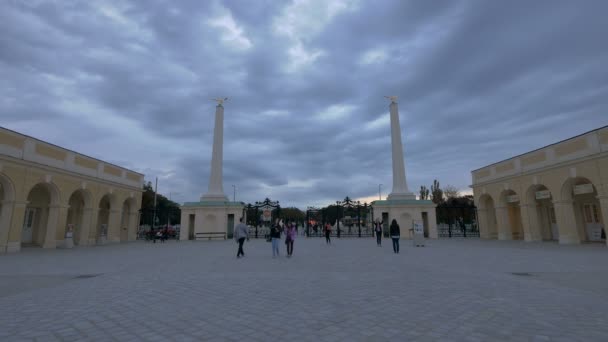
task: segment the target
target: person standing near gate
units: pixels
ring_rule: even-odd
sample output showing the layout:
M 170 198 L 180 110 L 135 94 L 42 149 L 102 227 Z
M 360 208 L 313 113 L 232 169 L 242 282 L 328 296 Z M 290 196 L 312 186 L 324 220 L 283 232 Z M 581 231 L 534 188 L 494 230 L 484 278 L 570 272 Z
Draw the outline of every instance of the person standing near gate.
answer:
M 286 238 L 285 242 L 287 247 L 287 257 L 291 257 L 293 253 L 294 240 L 296 235 L 297 235 L 297 230 L 294 222 L 293 221 L 287 225 L 285 232 Z
M 326 244 L 331 244 L 330 233 L 331 235 L 331 226 L 328 222 L 327 224 L 326 222 L 324 231 L 325 229 Z
M 243 246 L 245 239 L 249 240 L 249 232 L 247 226 L 243 223 L 243 219 L 242 216 L 239 220 L 239 224 L 235 227 L 235 231 L 234 238 L 236 242 L 237 242 L 239 247 L 238 246 L 237 258 L 244 257 L 245 255 L 244 256 Z
M 270 235 L 272 243 L 272 246 L 273 258 L 275 258 L 280 255 L 279 254 L 279 243 L 281 236 L 281 228 L 279 219 L 277 218 L 274 225 L 271 228 Z
M 394 253 L 399 254 L 399 250 L 400 228 L 395 219 L 393 219 L 391 223 L 390 230 L 390 235 L 392 240 Z
M 374 230 L 376 235 L 377 241 L 377 246 L 381 246 L 382 228 L 383 221 L 380 221 L 380 219 L 376 219 L 375 223 L 374 224 Z

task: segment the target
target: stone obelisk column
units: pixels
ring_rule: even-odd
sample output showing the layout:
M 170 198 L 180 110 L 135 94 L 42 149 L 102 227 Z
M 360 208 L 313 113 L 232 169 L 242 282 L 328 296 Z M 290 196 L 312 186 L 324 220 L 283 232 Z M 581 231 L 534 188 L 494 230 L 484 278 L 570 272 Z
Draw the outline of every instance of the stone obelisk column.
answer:
M 388 98 L 391 100 L 390 107 L 391 134 L 392 156 L 393 178 L 393 188 L 391 194 L 387 195 L 389 200 L 415 200 L 416 198 L 414 194 L 410 192 L 407 186 L 405 169 L 405 165 L 399 118 L 398 107 L 395 95 Z
M 213 147 L 211 165 L 211 171 L 209 181 L 208 192 L 201 197 L 201 201 L 228 201 L 227 197 L 224 193 L 223 188 L 223 177 L 222 173 L 223 155 L 223 115 L 224 113 L 223 100 L 219 100 L 216 107 L 214 132 Z

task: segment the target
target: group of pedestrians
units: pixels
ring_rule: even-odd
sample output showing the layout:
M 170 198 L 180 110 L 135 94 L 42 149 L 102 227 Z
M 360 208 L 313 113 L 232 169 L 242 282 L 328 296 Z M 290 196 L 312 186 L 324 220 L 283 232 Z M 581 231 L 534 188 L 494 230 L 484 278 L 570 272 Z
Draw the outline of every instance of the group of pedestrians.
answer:
M 293 221 L 286 224 L 281 220 L 277 219 L 271 227 L 269 237 L 271 243 L 273 258 L 280 256 L 279 248 L 279 244 L 281 240 L 281 235 L 284 234 L 287 254 L 289 258 L 293 255 L 294 246 L 294 242 L 297 235 L 297 225 Z M 249 240 L 249 231 L 247 227 L 243 222 L 243 218 L 239 218 L 239 223 L 235 228 L 234 239 L 238 244 L 237 259 L 245 256 L 243 249 L 244 240 Z
M 395 219 L 393 219 L 390 226 L 389 233 L 392 240 L 393 247 L 394 253 L 398 254 L 399 252 L 400 228 L 398 224 Z M 382 238 L 382 225 L 384 221 L 380 221 L 380 219 L 376 219 L 374 223 L 374 231 L 376 235 L 377 246 L 380 247 Z
M 280 256 L 279 247 L 282 234 L 284 234 L 287 253 L 287 257 L 291 257 L 293 253 L 295 237 L 297 236 L 297 226 L 293 221 L 286 224 L 281 220 L 277 218 L 271 227 L 269 237 L 271 243 L 273 259 Z M 249 240 L 249 232 L 248 228 L 243 222 L 243 218 L 239 218 L 239 223 L 235 228 L 234 238 L 238 245 L 237 258 L 244 257 L 243 245 L 245 240 Z M 400 227 L 394 218 L 391 222 L 389 233 L 392 240 L 393 249 L 394 253 L 399 254 Z M 382 236 L 382 228 L 383 220 L 377 219 L 374 223 L 374 231 L 376 235 L 377 246 L 381 248 Z M 331 244 L 331 225 L 327 222 L 324 227 L 324 231 L 326 240 L 326 244 Z

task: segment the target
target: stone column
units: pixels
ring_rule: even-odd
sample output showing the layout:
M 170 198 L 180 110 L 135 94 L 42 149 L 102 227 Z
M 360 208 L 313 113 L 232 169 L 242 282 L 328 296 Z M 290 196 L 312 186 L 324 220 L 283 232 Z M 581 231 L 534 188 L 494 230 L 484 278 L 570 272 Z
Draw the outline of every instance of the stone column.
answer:
M 480 238 L 483 239 L 490 239 L 489 226 L 490 228 L 489 221 L 488 223 L 489 218 L 487 214 L 487 209 L 479 209 L 477 210 L 478 220 L 478 227 L 480 234 Z
M 139 225 L 138 223 L 139 215 L 137 212 L 133 212 L 128 214 L 128 228 L 127 241 L 135 241 L 137 238 L 138 227 Z
M 65 239 L 65 235 L 67 227 L 67 216 L 69 208 L 69 205 L 58 205 L 58 219 L 56 227 L 56 245 L 62 247 Z
M 122 211 L 120 210 L 111 209 L 109 214 L 108 223 L 108 230 L 107 241 L 112 242 L 119 243 L 120 241 L 121 217 Z
M 436 216 L 436 212 L 435 208 L 430 208 L 430 209 L 427 213 L 428 224 L 429 234 L 429 238 L 434 239 L 438 239 L 437 221 Z
M 208 192 L 202 196 L 201 201 L 229 201 L 223 191 L 223 172 L 222 168 L 223 160 L 223 119 L 224 109 L 222 104 L 218 104 L 216 108 L 213 145 L 211 165 L 211 171 L 209 181 Z
M 559 244 L 578 244 L 582 241 L 579 236 L 576 221 L 576 217 L 575 215 L 573 201 L 571 200 L 563 200 L 561 201 L 555 201 L 554 205 L 556 213 L 556 220 L 558 225 L 559 237 Z
M 56 248 L 57 245 L 56 242 L 57 227 L 59 223 L 59 218 L 61 205 L 50 205 L 48 208 L 48 214 L 46 224 L 46 228 L 44 240 L 41 248 Z
M 89 245 L 96 245 L 99 234 L 98 230 L 100 225 L 99 218 L 99 208 L 91 208 L 91 223 L 89 231 Z
M 520 205 L 520 211 L 522 223 L 524 234 L 524 240 L 528 242 L 537 241 L 542 241 L 541 229 L 540 229 L 537 210 L 536 205 Z
M 179 239 L 182 240 L 188 240 L 189 238 L 189 231 L 190 227 L 189 216 L 193 212 L 187 211 L 182 208 L 181 211 L 180 235 Z M 195 218 L 196 220 L 196 215 Z
M 6 253 L 19 252 L 21 247 L 21 236 L 24 223 L 26 206 L 29 202 L 25 201 L 23 202 L 13 202 L 12 218 L 10 224 L 10 228 L 8 236 L 8 241 L 6 245 Z
M 511 226 L 509 220 L 508 208 L 505 206 L 496 207 L 497 228 L 498 234 L 498 240 L 512 240 L 513 236 Z
M 598 199 L 600 203 L 601 214 L 602 216 L 602 220 L 604 231 L 607 237 L 608 237 L 608 200 L 608 196 L 598 196 Z M 608 246 L 608 238 L 606 239 L 607 244 Z
M 390 106 L 391 136 L 393 179 L 393 188 L 391 194 L 388 195 L 388 199 L 405 199 L 416 200 L 415 195 L 409 191 L 406 180 L 405 165 L 399 118 L 398 107 L 397 103 L 392 99 Z
M 78 228 L 78 235 L 79 233 L 78 241 L 78 245 L 83 246 L 94 244 L 94 241 L 92 244 L 90 237 L 91 227 L 94 227 L 93 219 L 93 215 L 94 209 L 92 208 L 84 208 L 83 211 L 81 224 Z
M 11 223 L 14 207 L 15 201 L 2 201 L 2 208 L 0 214 L 0 254 L 6 253 Z

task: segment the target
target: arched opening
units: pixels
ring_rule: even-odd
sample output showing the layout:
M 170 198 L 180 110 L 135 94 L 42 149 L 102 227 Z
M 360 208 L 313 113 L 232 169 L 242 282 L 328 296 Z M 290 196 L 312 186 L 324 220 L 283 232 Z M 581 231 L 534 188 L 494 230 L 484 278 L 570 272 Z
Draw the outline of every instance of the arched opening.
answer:
M 137 228 L 133 226 L 133 222 L 132 216 L 138 212 L 135 209 L 135 200 L 132 198 L 128 198 L 123 202 L 121 214 L 120 235 L 120 242 L 127 242 L 129 239 L 129 235 Z
M 86 244 L 87 241 L 86 231 L 83 231 L 85 217 L 84 212 L 85 208 L 90 207 L 90 194 L 82 190 L 78 190 L 73 192 L 69 199 L 69 205 L 66 223 L 68 227 L 72 229 L 73 240 L 75 245 Z
M 601 242 L 606 240 L 606 234 L 604 230 L 604 220 L 601 213 L 600 203 L 597 197 L 597 190 L 593 183 L 588 179 L 583 177 L 569 178 L 562 187 L 562 200 L 568 201 L 572 201 L 574 212 L 575 229 L 581 241 Z
M 490 195 L 485 194 L 480 197 L 479 202 L 479 207 L 478 211 L 480 223 L 480 231 L 484 231 L 485 238 L 490 239 L 497 239 L 498 237 L 497 223 L 496 212 L 495 208 L 494 201 Z
M 105 194 L 101 199 L 99 203 L 98 210 L 98 215 L 97 224 L 95 228 L 95 237 L 97 241 L 103 243 L 108 236 L 109 228 L 109 221 L 111 206 L 111 199 L 109 194 Z
M 505 218 L 504 224 L 506 224 L 506 228 L 510 234 L 510 238 L 514 240 L 520 240 L 524 239 L 523 227 L 522 223 L 520 205 L 520 200 L 519 196 L 515 191 L 511 190 L 506 190 L 502 192 L 500 199 L 501 206 L 504 207 L 506 217 Z
M 28 194 L 24 220 L 21 236 L 21 242 L 22 246 L 42 246 L 47 245 L 52 247 L 56 241 L 49 241 L 55 239 L 54 232 L 48 232 L 49 228 L 54 231 L 57 227 L 53 226 L 57 223 L 57 215 L 58 208 L 51 206 L 58 204 L 58 192 L 50 183 L 39 183 L 34 186 Z
M 556 217 L 555 208 L 553 204 L 553 195 L 545 185 L 532 185 L 528 190 L 526 194 L 530 212 L 529 213 L 531 234 L 535 237 L 533 240 L 541 239 L 548 241 L 559 241 L 559 235 Z

